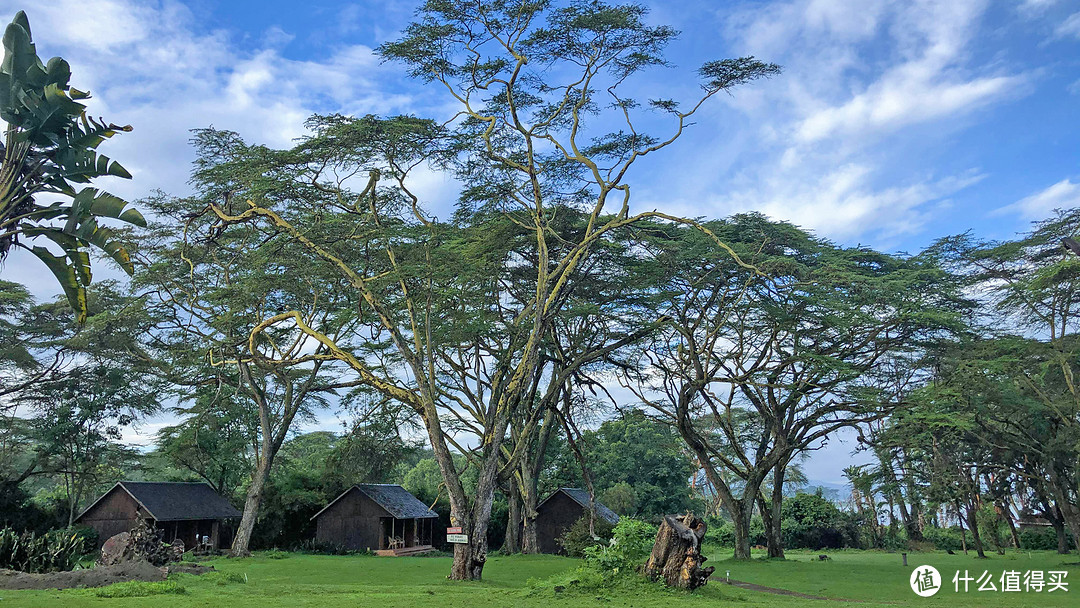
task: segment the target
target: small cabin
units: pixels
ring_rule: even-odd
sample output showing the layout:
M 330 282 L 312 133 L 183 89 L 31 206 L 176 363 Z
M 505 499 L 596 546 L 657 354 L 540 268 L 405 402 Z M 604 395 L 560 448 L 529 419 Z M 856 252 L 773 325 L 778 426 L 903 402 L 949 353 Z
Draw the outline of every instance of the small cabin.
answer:
M 168 543 L 180 539 L 187 548 L 194 548 L 206 541 L 207 548 L 217 549 L 231 542 L 228 524 L 243 515 L 205 482 L 144 482 L 120 481 L 87 508 L 75 519 L 75 523 L 90 526 L 98 532 L 98 549 L 111 537 L 119 533 L 130 531 L 140 519 L 163 532 L 163 540 Z
M 379 555 L 392 556 L 414 554 L 432 550 L 434 528 L 437 522 L 437 514 L 401 486 L 394 484 L 358 484 L 345 491 L 312 517 L 316 522 L 316 540 L 321 543 L 334 544 L 351 550 L 372 551 Z
M 1038 530 L 1047 528 L 1053 526 L 1049 519 L 1028 509 L 1025 509 L 1021 511 L 1017 520 L 1018 527 L 1022 530 Z
M 538 545 L 541 553 L 566 554 L 559 542 L 559 538 L 577 521 L 588 514 L 589 504 L 589 495 L 587 491 L 577 488 L 559 488 L 538 505 L 536 523 Z M 619 522 L 619 516 L 598 501 L 594 502 L 596 518 L 605 520 L 613 525 Z

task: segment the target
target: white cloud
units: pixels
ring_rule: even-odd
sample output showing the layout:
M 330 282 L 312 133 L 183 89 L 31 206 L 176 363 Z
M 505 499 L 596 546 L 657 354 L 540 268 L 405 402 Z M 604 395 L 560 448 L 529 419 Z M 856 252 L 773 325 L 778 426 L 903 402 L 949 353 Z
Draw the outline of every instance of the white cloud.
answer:
M 951 2 L 914 2 L 895 7 L 887 30 L 892 39 L 896 63 L 884 69 L 862 89 L 849 79 L 856 92 L 819 108 L 807 108 L 795 131 L 796 138 L 804 142 L 816 142 L 833 137 L 858 138 L 894 131 L 908 125 L 936 120 L 978 108 L 1015 90 L 1022 82 L 1022 77 L 999 75 L 972 76 L 959 67 L 966 58 L 966 49 L 985 6 L 985 2 L 956 0 Z
M 842 105 L 829 107 L 808 116 L 797 126 L 796 135 L 801 142 L 814 142 L 838 135 L 859 136 L 896 130 L 908 125 L 938 119 L 973 109 L 990 102 L 996 97 L 1014 90 L 1021 83 L 1018 77 L 992 77 L 951 84 L 935 82 L 932 74 L 920 74 L 916 66 L 905 65 L 872 84 L 866 91 L 855 96 Z
M 1028 196 L 1014 203 L 993 211 L 992 215 L 1016 214 L 1025 219 L 1034 220 L 1045 218 L 1055 209 L 1064 209 L 1080 207 L 1080 182 L 1074 183 L 1069 179 L 1065 179 L 1043 190 Z
M 1041 14 L 1058 3 L 1058 0 L 1024 0 L 1017 6 L 1017 10 L 1022 14 L 1029 17 Z
M 1055 36 L 1060 38 L 1069 37 L 1076 37 L 1080 38 L 1080 12 L 1076 12 L 1071 15 L 1055 28 Z
M 917 179 L 894 185 L 882 185 L 877 169 L 870 165 L 854 162 L 836 167 L 810 179 L 803 175 L 803 168 L 786 169 L 782 167 L 765 175 L 755 174 L 751 184 L 706 200 L 708 207 L 722 209 L 727 213 L 758 211 L 777 219 L 783 219 L 822 235 L 842 240 L 874 239 L 880 243 L 893 241 L 899 237 L 917 232 L 933 215 L 937 208 L 949 204 L 949 197 L 985 178 L 984 174 L 973 171 L 957 176 Z M 701 215 L 701 201 L 654 202 L 647 207 L 663 207 L 691 216 Z
M 794 0 L 762 6 L 754 4 L 729 21 L 728 35 L 739 53 L 752 54 L 784 65 L 784 74 L 746 96 L 740 90 L 729 104 L 748 115 L 750 124 L 760 124 L 755 162 L 739 165 L 729 193 L 718 196 L 704 183 L 700 192 L 684 197 L 711 200 L 720 213 L 757 209 L 839 239 L 889 238 L 919 230 L 952 195 L 985 176 L 977 168 L 950 175 L 919 162 L 920 153 L 932 158 L 983 109 L 1030 93 L 1030 76 L 999 63 L 979 64 L 972 50 L 988 6 L 987 0 L 871 0 L 854 7 L 844 0 Z
M 135 180 L 107 185 L 125 197 L 138 197 L 157 187 L 177 194 L 185 191 L 192 154 L 188 144 L 189 129 L 210 126 L 238 131 L 249 140 L 284 147 L 303 133 L 303 120 L 315 111 L 337 111 L 356 114 L 406 112 L 414 107 L 409 95 L 389 92 L 383 81 L 398 77 L 393 67 L 381 65 L 369 46 L 345 45 L 330 49 L 325 57 L 302 61 L 283 56 L 279 50 L 293 35 L 278 27 L 267 29 L 256 48 L 235 46 L 229 33 L 221 30 L 203 31 L 187 6 L 173 0 L 151 3 L 128 0 L 61 0 L 40 4 L 27 11 L 40 55 L 61 55 L 72 64 L 74 86 L 94 92 L 91 111 L 112 121 L 133 124 L 134 132 L 116 137 L 102 149 L 131 170 Z M 0 2 L 3 13 L 14 13 L 19 7 L 13 2 Z

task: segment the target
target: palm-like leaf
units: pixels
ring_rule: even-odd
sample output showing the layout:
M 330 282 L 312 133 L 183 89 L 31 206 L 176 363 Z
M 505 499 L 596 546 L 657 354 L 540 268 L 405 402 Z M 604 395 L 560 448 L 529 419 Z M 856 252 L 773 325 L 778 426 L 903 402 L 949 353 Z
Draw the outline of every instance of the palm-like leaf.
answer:
M 99 248 L 130 274 L 133 270 L 130 256 L 112 229 L 99 225 L 97 218 L 109 218 L 145 227 L 143 216 L 120 198 L 92 187 L 77 187 L 101 176 L 132 177 L 121 164 L 96 151 L 100 144 L 117 133 L 131 131 L 131 126 L 122 126 L 89 117 L 82 101 L 90 94 L 70 87 L 71 67 L 62 58 L 53 58 L 46 64 L 38 57 L 26 14 L 19 12 L 3 34 L 4 57 L 0 69 L 0 117 L 7 123 L 0 174 L 0 259 L 15 245 L 27 249 L 48 266 L 61 285 L 80 322 L 86 317 L 86 288 L 91 282 L 89 247 Z M 18 242 L 21 236 L 30 239 L 45 238 L 61 250 L 61 256 L 42 246 L 29 247 Z M 36 199 L 43 195 L 59 196 L 69 200 L 41 205 Z

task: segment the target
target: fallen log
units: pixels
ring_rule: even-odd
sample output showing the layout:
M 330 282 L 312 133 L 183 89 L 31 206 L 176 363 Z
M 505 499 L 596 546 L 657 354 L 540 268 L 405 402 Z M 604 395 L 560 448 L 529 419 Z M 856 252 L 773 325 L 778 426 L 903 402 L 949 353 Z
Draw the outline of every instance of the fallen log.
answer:
M 705 522 L 690 513 L 679 516 L 665 516 L 658 531 L 652 552 L 644 568 L 645 575 L 654 580 L 662 580 L 668 586 L 692 590 L 705 585 L 715 568 L 701 566 L 708 559 L 700 553 L 700 547 L 707 528 Z

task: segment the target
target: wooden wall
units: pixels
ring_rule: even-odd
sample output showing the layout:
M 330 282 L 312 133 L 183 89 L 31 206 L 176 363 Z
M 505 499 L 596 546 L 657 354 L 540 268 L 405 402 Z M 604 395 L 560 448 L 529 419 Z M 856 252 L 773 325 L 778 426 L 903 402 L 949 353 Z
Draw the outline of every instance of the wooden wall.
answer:
M 97 547 L 99 548 L 112 536 L 119 533 L 129 531 L 140 517 L 149 518 L 134 499 L 119 487 L 115 487 L 75 522 L 95 528 L 98 533 Z
M 335 544 L 353 550 L 377 550 L 383 548 L 380 543 L 383 535 L 381 518 L 391 517 L 384 509 L 360 491 L 354 488 L 318 516 L 316 538 L 319 542 Z
M 541 553 L 565 554 L 565 551 L 558 542 L 558 538 L 578 520 L 585 514 L 585 509 L 563 493 L 559 492 L 538 508 L 536 524 L 539 549 Z

